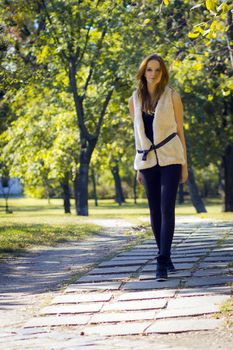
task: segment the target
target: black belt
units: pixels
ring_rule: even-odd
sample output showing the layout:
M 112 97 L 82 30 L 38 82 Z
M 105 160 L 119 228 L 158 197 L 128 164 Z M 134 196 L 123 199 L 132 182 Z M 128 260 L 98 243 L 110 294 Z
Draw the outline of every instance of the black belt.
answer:
M 155 150 L 161 147 L 171 140 L 172 139 L 177 135 L 177 133 L 173 133 L 171 134 L 162 141 L 156 145 L 152 144 L 150 148 L 151 149 L 145 150 L 137 150 L 138 153 L 143 153 L 142 160 L 145 161 L 146 161 L 147 157 L 147 155 L 150 151 Z

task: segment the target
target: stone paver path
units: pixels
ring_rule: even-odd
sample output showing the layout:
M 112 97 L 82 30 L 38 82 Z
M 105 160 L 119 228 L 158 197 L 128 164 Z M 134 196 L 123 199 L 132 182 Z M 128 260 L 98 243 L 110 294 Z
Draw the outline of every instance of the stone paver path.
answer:
M 156 248 L 154 240 L 146 240 L 141 244 L 128 251 L 122 252 L 112 258 L 102 262 L 96 267 L 72 283 L 61 293 L 51 300 L 49 304 L 39 310 L 37 315 L 26 322 L 15 338 L 17 349 L 24 343 L 23 349 L 27 349 L 25 340 L 31 340 L 30 346 L 37 345 L 36 349 L 43 349 L 41 342 L 46 340 L 49 349 L 49 344 L 54 340 L 52 349 L 69 349 L 86 348 L 91 344 L 91 349 L 103 349 L 111 343 L 111 349 L 117 349 L 122 348 L 131 350 L 131 345 L 126 345 L 128 337 L 120 342 L 121 336 L 133 336 L 147 335 L 145 342 L 149 350 L 150 336 L 160 334 L 215 330 L 222 327 L 224 319 L 215 315 L 220 311 L 221 304 L 228 300 L 232 292 L 233 274 L 229 263 L 233 261 L 233 231 L 232 224 L 204 222 L 200 224 L 194 223 L 177 224 L 173 247 L 172 257 L 177 269 L 176 273 L 169 275 L 169 279 L 165 282 L 157 282 L 155 278 L 156 262 L 155 263 Z M 138 347 L 132 344 L 132 349 L 137 349 L 144 342 L 138 341 Z M 158 342 L 157 349 L 168 349 Z M 186 348 L 169 346 L 169 349 L 185 349 Z M 64 339 L 66 339 L 66 347 L 62 347 Z M 106 342 L 114 335 L 114 340 Z
M 76 274 L 81 275 L 90 270 L 93 266 L 104 258 L 113 254 L 137 239 L 137 235 L 128 236 L 123 233 L 129 228 L 129 223 L 123 220 L 118 220 L 118 227 L 109 228 L 110 224 L 116 225 L 115 220 L 106 220 L 106 224 L 107 228 L 103 228 L 102 232 L 98 234 L 81 241 L 70 242 L 53 247 L 43 247 L 40 249 L 33 249 L 18 257 L 12 257 L 0 260 L 0 336 L 10 334 L 17 331 L 32 315 L 37 314 L 43 305 L 48 303 L 51 298 L 61 290 L 63 283 L 67 280 L 69 281 Z

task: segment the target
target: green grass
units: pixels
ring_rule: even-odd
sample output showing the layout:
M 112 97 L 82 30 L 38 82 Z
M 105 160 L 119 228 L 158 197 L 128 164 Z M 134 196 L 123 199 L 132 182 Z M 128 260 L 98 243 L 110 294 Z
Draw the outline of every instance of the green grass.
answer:
M 220 311 L 225 312 L 229 311 L 233 311 L 233 297 L 230 298 L 225 302 L 221 305 L 220 310 Z
M 14 221 L 14 218 L 23 222 L 26 216 L 26 222 L 31 219 L 33 223 L 41 217 L 46 222 L 50 222 L 54 220 L 66 217 L 68 222 L 72 221 L 76 223 L 81 219 L 75 215 L 74 205 L 74 201 L 71 199 L 72 211 L 72 215 L 63 215 L 63 206 L 62 199 L 52 199 L 50 205 L 46 199 L 33 199 L 27 198 L 9 199 L 9 207 L 13 210 L 14 214 L 4 214 L 4 201 L 1 197 L 0 202 L 0 220 L 7 221 L 11 217 Z M 132 199 L 127 199 L 127 202 L 121 206 L 119 206 L 112 200 L 99 200 L 99 207 L 94 207 L 94 200 L 89 200 L 89 218 L 123 218 L 132 219 L 132 220 L 147 216 L 149 212 L 146 199 L 138 199 L 138 202 L 135 206 Z M 222 220 L 233 220 L 233 213 L 223 213 L 221 210 L 221 203 L 219 199 L 210 199 L 204 202 L 206 202 L 207 213 L 197 214 L 195 209 L 191 203 L 186 203 L 183 205 L 176 205 L 176 215 L 192 215 L 205 218 L 204 217 Z
M 79 240 L 83 238 L 99 232 L 101 228 L 96 225 L 89 224 L 69 225 L 71 224 L 66 225 L 58 224 L 60 225 L 53 224 L 49 225 L 43 224 L 8 224 L 2 225 L 1 222 L 0 229 L 0 257 L 4 257 L 7 253 L 11 253 L 18 254 L 22 252 L 26 249 L 30 247 L 37 246 L 53 246 L 59 243 L 74 240 Z
M 71 201 L 72 207 L 72 214 L 64 214 L 62 199 L 52 199 L 49 205 L 47 200 L 43 199 L 33 199 L 27 198 L 9 199 L 9 206 L 13 213 L 7 215 L 4 210 L 4 201 L 1 197 L 0 202 L 0 257 L 7 253 L 17 253 L 27 248 L 40 245 L 46 245 L 50 246 L 61 242 L 73 240 L 79 240 L 100 231 L 102 227 L 92 224 L 92 219 L 124 219 L 131 222 L 134 225 L 138 225 L 149 226 L 143 219 L 148 218 L 149 212 L 146 199 L 139 199 L 137 205 L 134 205 L 133 200 L 129 200 L 120 207 L 112 200 L 99 200 L 99 207 L 95 207 L 93 199 L 89 201 L 89 217 L 76 216 L 74 208 L 74 200 Z M 181 205 L 177 205 L 175 214 L 184 216 L 189 215 L 200 217 L 204 217 L 227 221 L 233 221 L 233 213 L 221 213 L 221 203 L 217 200 L 209 200 L 206 205 L 208 213 L 196 214 L 194 207 L 190 204 Z
M 220 313 L 221 317 L 224 317 L 224 328 L 225 326 L 228 330 L 229 331 L 233 332 L 233 298 L 232 296 L 222 304 L 220 308 Z

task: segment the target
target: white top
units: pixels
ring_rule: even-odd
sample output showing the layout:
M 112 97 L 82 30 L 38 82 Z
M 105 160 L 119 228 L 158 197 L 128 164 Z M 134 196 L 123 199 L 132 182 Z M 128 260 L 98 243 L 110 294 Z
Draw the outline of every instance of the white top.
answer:
M 152 126 L 153 130 L 153 136 L 154 144 L 156 145 L 173 133 L 177 132 L 177 125 L 173 106 L 172 95 L 172 89 L 167 85 L 158 102 L 154 112 L 154 118 Z M 182 144 L 178 135 L 177 135 L 164 145 L 157 149 L 149 152 L 146 160 L 142 160 L 143 154 L 136 152 L 134 163 L 135 170 L 146 169 L 155 166 L 158 158 L 158 165 L 163 166 L 173 164 L 185 164 L 184 150 Z M 134 126 L 135 144 L 136 150 L 148 150 L 152 144 L 150 140 L 146 137 L 142 115 L 142 107 L 136 89 L 133 93 L 134 115 Z

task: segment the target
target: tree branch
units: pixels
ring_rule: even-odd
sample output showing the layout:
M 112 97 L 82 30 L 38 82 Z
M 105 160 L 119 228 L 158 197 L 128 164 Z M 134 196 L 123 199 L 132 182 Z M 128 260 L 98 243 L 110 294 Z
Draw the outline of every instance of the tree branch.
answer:
M 92 18 L 92 20 L 90 24 L 86 34 L 84 46 L 82 51 L 80 55 L 79 62 L 76 64 L 79 64 L 82 60 L 87 47 L 88 42 L 89 38 L 90 30 L 92 27 L 94 22 L 94 18 Z M 97 8 L 100 2 L 100 0 L 98 0 L 96 4 L 96 7 L 94 8 Z
M 101 39 L 100 37 L 99 41 L 97 45 L 97 48 L 93 58 L 90 64 L 89 74 L 88 74 L 83 90 L 84 90 L 83 97 L 85 97 L 85 92 L 86 92 L 90 81 L 93 74 L 95 62 L 97 58 L 102 47 L 104 38 L 107 32 L 107 26 L 105 26 L 105 27 L 101 34 Z
M 230 59 L 231 65 L 233 69 L 233 43 L 232 45 L 233 39 L 233 29 L 232 14 L 230 9 L 227 13 L 227 24 L 229 27 L 226 33 L 227 39 L 227 43 Z
M 100 131 L 101 126 L 103 121 L 104 115 L 105 117 L 106 110 L 112 96 L 115 86 L 115 85 L 119 79 L 118 76 L 115 80 L 114 85 L 108 92 L 108 93 L 102 107 L 99 120 L 98 121 L 96 128 L 95 136 L 94 137 L 98 138 Z
M 78 95 L 77 85 L 76 78 L 76 63 L 74 59 L 70 58 L 69 61 L 69 78 L 70 84 L 72 91 L 75 104 L 75 107 L 78 120 L 78 124 L 80 131 L 80 132 L 83 136 L 83 137 L 89 141 L 92 139 L 92 135 L 90 135 L 85 125 L 84 120 L 84 116 L 83 107 L 82 102 L 83 104 L 83 99 L 82 97 Z
M 41 0 L 42 6 L 44 8 L 45 14 L 52 28 L 53 28 L 53 25 L 52 20 L 51 18 L 45 2 L 44 0 Z M 52 29 L 52 31 L 51 32 L 54 39 L 58 47 L 59 45 L 60 47 L 60 42 L 57 35 L 56 34 L 54 29 Z M 64 64 L 65 64 L 68 58 L 63 50 L 61 51 L 60 52 L 60 56 Z

